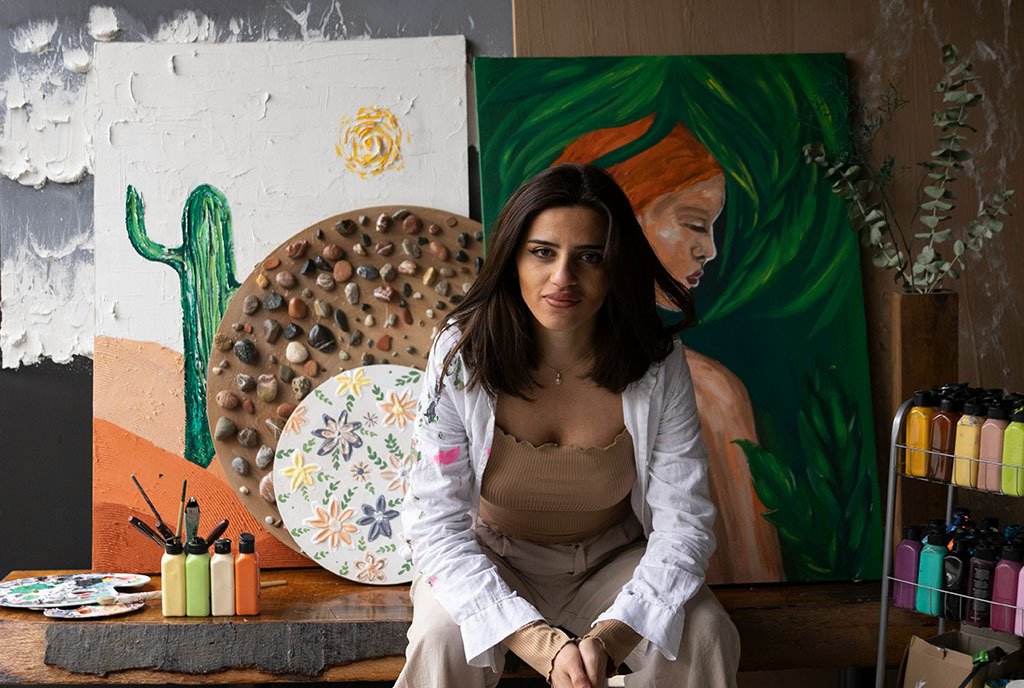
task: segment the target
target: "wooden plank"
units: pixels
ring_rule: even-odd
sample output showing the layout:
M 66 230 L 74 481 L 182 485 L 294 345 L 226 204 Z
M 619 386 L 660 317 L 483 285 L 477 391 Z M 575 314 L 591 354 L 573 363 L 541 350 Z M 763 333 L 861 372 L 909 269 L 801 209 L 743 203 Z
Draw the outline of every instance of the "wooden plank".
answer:
M 263 590 L 263 612 L 260 616 L 193 619 L 164 619 L 156 602 L 134 615 L 105 620 L 60 623 L 26 610 L 0 609 L 0 683 L 261 683 L 277 681 L 385 681 L 395 679 L 404 663 L 405 630 L 413 615 L 407 586 L 370 587 L 344 581 L 323 570 L 277 570 L 264 577 L 288 579 L 288 586 Z M 741 671 L 756 671 L 799 668 L 865 667 L 874 665 L 879 593 L 878 583 L 742 586 L 718 588 L 714 591 L 739 628 L 743 650 Z M 933 636 L 936 626 L 930 617 L 892 609 L 887 661 L 896 665 L 911 634 Z M 13 572 L 8 579 L 63 572 Z M 529 676 L 530 670 L 514 670 L 508 675 Z

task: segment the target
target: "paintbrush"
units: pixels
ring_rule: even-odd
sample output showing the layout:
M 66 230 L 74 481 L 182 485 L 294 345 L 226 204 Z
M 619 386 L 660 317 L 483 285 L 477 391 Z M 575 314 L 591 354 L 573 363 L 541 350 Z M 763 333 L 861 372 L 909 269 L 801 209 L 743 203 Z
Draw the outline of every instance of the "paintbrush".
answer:
M 134 474 L 131 474 L 131 479 L 138 489 L 152 512 L 157 521 L 156 526 L 157 531 L 162 535 L 165 540 L 174 537 L 174 532 L 167 526 L 163 522 L 161 516 Z
M 175 536 L 180 538 L 183 526 L 185 500 L 187 485 L 187 480 L 183 480 L 183 483 L 181 497 L 178 515 L 176 522 L 176 527 Z
M 214 527 L 206 537 L 204 542 L 211 544 L 225 532 L 229 524 L 228 519 L 224 519 L 214 526 Z
M 186 534 L 185 542 L 190 541 L 198 536 L 198 529 L 200 517 L 200 511 L 198 503 L 194 496 L 189 499 L 185 511 L 185 536 Z
M 164 542 L 150 526 L 136 517 L 132 516 L 129 519 L 129 523 L 145 536 L 152 540 L 162 548 L 164 547 Z
M 146 592 L 117 594 L 117 595 L 102 596 L 98 598 L 97 603 L 101 605 L 110 605 L 120 603 L 126 604 L 139 601 L 162 599 L 162 590 L 155 590 Z M 268 588 L 288 585 L 286 580 L 275 580 L 273 581 L 265 581 L 260 583 L 260 588 Z

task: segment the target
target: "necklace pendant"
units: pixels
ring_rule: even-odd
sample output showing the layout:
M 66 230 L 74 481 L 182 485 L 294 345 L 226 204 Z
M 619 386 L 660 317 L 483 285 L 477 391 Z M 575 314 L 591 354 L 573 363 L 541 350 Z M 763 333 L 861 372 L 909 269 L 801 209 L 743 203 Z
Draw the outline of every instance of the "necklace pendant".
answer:
M 556 385 L 560 385 L 562 384 L 562 380 L 561 375 L 559 372 L 556 376 L 555 383 Z

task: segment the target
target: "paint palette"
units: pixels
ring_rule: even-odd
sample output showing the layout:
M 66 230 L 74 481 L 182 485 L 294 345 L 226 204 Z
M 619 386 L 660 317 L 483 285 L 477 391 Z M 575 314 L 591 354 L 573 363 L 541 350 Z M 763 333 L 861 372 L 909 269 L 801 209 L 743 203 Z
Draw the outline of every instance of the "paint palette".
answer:
M 379 364 L 424 368 L 434 329 L 466 295 L 483 263 L 482 227 L 475 221 L 440 210 L 414 206 L 375 206 L 330 217 L 300 231 L 268 254 L 245 280 L 231 300 L 214 337 L 207 370 L 206 404 L 209 425 L 224 478 L 234 489 L 240 502 L 273 536 L 296 551 L 302 551 L 283 524 L 270 477 L 275 448 L 291 415 L 319 385 L 348 370 Z
M 405 366 L 377 365 L 349 370 L 323 383 L 296 408 L 285 427 L 276 452 L 273 475 L 277 501 L 285 527 L 304 553 L 328 570 L 350 580 L 372 584 L 406 583 L 412 579 L 412 565 L 401 552 L 404 544 L 399 511 L 408 487 L 412 458 L 409 453 L 422 372 Z
M 44 610 L 44 616 L 65 620 L 82 620 L 125 615 L 137 611 L 145 606 L 145 600 L 131 603 L 118 603 L 106 605 L 86 605 L 69 609 L 63 608 L 52 608 Z
M 120 573 L 110 574 L 98 573 L 96 574 L 67 574 L 17 579 L 0 583 L 0 606 L 23 608 L 77 607 L 97 603 L 101 597 L 117 595 L 117 588 L 125 588 L 138 587 L 151 581 L 150 576 Z

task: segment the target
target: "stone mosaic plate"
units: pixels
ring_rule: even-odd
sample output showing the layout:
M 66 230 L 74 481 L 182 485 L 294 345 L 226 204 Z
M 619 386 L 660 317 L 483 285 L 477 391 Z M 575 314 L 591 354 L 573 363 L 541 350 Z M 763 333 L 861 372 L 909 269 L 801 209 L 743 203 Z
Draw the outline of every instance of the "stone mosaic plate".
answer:
M 101 597 L 118 594 L 115 588 L 136 587 L 146 584 L 151 580 L 149 576 L 123 573 L 107 574 L 68 574 L 17 579 L 0 583 L 0 606 L 26 608 L 75 607 L 97 603 Z
M 278 443 L 273 472 L 277 503 L 286 529 L 306 555 L 328 570 L 352 581 L 374 584 L 393 584 L 411 581 L 411 565 L 400 552 L 404 543 L 398 511 L 408 488 L 408 475 L 412 460 L 409 453 L 422 372 L 406 366 L 378 365 L 354 368 L 327 380 L 306 397 L 291 415 Z
M 215 334 L 207 366 L 206 397 L 208 420 L 219 464 L 242 505 L 277 539 L 298 552 L 299 548 L 283 524 L 273 493 L 272 462 L 278 439 L 293 410 L 317 386 L 347 370 L 376 363 L 424 368 L 434 329 L 463 298 L 476 279 L 483 257 L 482 226 L 469 218 L 428 207 L 391 205 L 356 209 L 324 219 L 299 231 L 268 254 L 243 282 L 227 308 Z

